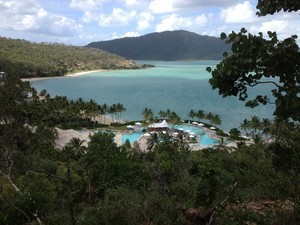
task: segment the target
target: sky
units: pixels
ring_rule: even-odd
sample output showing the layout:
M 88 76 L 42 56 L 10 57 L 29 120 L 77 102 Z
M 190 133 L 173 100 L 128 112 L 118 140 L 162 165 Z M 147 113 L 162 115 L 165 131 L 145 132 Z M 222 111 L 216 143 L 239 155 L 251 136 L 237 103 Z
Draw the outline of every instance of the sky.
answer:
M 256 8 L 257 0 L 140 0 L 0 0 L 0 36 L 5 37 L 23 39 L 36 42 L 52 42 L 83 46 L 91 42 L 108 40 L 125 37 L 134 37 L 143 35 L 154 32 L 170 31 L 175 30 L 185 30 L 197 33 L 201 35 L 206 35 L 219 37 L 221 32 L 230 33 L 232 30 L 237 32 L 243 27 L 253 34 L 257 34 L 262 31 L 266 37 L 268 31 L 276 31 L 280 40 L 295 34 L 300 37 L 300 13 L 286 13 L 282 12 L 264 17 L 260 17 L 256 16 Z

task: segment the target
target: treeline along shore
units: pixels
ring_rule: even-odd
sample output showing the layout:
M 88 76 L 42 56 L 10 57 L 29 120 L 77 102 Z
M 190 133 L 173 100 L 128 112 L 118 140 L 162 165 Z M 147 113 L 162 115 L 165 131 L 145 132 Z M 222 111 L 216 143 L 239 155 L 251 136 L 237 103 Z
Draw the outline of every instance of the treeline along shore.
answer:
M 97 49 L 78 47 L 55 43 L 34 43 L 24 40 L 0 37 L 0 70 L 12 75 L 17 75 L 22 78 L 50 77 L 59 76 L 85 71 L 101 70 L 128 69 L 136 69 L 148 67 L 151 65 L 137 65 L 134 61 L 125 59 L 125 58 Z

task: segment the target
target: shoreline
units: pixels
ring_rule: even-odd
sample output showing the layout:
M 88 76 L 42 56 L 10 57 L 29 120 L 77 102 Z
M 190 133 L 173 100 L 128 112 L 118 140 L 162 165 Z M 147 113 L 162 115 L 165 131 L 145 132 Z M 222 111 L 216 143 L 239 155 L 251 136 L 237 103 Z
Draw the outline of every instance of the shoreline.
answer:
M 22 81 L 29 81 L 27 82 L 35 81 L 51 79 L 59 79 L 69 77 L 69 78 L 82 76 L 90 73 L 101 72 L 109 71 L 105 69 L 100 69 L 98 70 L 83 71 L 74 73 L 67 74 L 63 76 L 59 76 L 43 77 L 26 78 L 21 78 Z

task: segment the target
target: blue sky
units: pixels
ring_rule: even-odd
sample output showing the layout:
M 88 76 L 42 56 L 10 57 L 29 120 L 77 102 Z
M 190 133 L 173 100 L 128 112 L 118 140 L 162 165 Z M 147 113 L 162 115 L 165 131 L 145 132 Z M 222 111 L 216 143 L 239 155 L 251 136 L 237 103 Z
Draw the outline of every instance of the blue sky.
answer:
M 85 45 L 93 41 L 108 40 L 124 37 L 143 35 L 149 33 L 183 29 L 203 35 L 218 36 L 222 32 L 239 31 L 241 27 L 245 27 L 249 31 L 255 34 L 259 32 L 277 31 L 279 38 L 282 39 L 294 34 L 300 35 L 300 17 L 299 13 L 279 13 L 271 16 L 261 17 L 255 16 L 257 0 L 160 0 L 46 0 L 0 0 L 0 36 L 24 39 L 37 42 L 56 42 L 75 45 Z

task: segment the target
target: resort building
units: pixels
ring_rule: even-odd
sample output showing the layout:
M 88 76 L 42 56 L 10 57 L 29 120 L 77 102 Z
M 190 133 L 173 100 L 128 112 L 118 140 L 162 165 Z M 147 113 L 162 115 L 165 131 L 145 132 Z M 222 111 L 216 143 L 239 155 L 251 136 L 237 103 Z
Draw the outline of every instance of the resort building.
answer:
M 0 79 L 4 78 L 6 75 L 6 73 L 2 71 L 0 73 Z
M 148 132 L 157 131 L 157 132 L 164 131 L 169 131 L 170 127 L 170 125 L 166 122 L 168 121 L 164 120 L 160 123 L 154 123 L 148 126 L 147 130 Z

